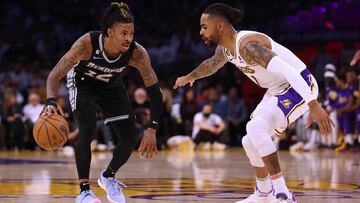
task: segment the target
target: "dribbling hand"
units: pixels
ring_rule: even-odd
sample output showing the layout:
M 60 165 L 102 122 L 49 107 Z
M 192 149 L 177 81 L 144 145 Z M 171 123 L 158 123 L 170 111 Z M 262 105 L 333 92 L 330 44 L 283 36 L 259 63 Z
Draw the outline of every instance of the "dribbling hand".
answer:
M 53 114 L 59 114 L 64 117 L 64 114 L 62 108 L 58 105 L 57 104 L 55 101 L 51 100 L 48 99 L 48 100 L 43 109 L 41 113 L 40 112 L 40 116 L 49 116 Z
M 334 127 L 334 123 L 333 122 L 330 118 L 326 112 L 319 104 L 316 100 L 309 102 L 310 111 L 308 119 L 306 126 L 306 128 L 309 128 L 310 127 L 312 122 L 315 121 L 319 127 L 321 135 L 325 135 L 326 136 L 330 134 L 332 130 L 332 127 Z
M 177 79 L 174 86 L 173 85 L 173 89 L 175 89 L 179 87 L 183 87 L 184 86 L 188 83 L 190 84 L 190 87 L 192 87 L 194 82 L 195 82 L 195 80 L 190 78 L 189 76 L 184 76 L 177 78 Z
M 157 154 L 158 150 L 157 152 L 156 135 L 156 130 L 151 128 L 148 128 L 145 132 L 145 133 L 142 139 L 140 146 L 138 150 L 140 153 L 140 157 L 143 157 L 148 160 L 151 159 L 154 154 Z

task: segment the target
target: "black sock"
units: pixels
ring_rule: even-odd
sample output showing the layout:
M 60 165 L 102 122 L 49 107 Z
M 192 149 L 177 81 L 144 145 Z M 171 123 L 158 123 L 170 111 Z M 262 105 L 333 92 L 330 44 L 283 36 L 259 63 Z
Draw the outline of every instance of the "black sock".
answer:
M 109 166 L 103 173 L 103 175 L 105 178 L 114 177 L 116 173 L 116 171 L 112 170 Z
M 88 190 L 90 190 L 90 186 L 89 182 L 83 182 L 79 184 L 80 186 L 81 192 Z

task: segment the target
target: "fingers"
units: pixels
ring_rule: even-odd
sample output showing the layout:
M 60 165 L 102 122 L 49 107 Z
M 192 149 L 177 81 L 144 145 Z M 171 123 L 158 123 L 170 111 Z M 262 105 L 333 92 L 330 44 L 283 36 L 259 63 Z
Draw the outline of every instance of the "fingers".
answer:
M 58 105 L 57 110 L 60 114 L 60 115 L 64 117 L 64 113 L 61 107 Z
M 327 114 L 326 116 L 326 121 L 327 135 L 330 135 L 332 131 L 332 130 L 333 125 L 334 127 L 333 122 Z
M 57 114 L 57 110 L 54 106 L 50 105 L 48 105 L 44 107 L 42 114 L 42 116 L 50 116 L 52 114 Z
M 139 152 L 143 152 L 144 150 L 144 145 L 145 147 L 144 142 L 144 140 L 142 139 L 141 143 L 138 149 Z
M 351 66 L 354 66 L 356 64 L 356 60 L 354 58 L 350 63 Z
M 331 134 L 332 126 L 332 122 L 330 118 L 326 115 L 322 117 L 318 123 L 320 130 L 321 134 L 326 136 Z

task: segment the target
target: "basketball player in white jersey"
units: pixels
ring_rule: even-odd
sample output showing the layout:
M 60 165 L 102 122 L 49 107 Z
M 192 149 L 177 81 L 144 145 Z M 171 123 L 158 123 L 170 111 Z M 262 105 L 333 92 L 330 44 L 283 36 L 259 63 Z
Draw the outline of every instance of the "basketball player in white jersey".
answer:
M 187 75 L 177 79 L 174 88 L 181 87 L 188 83 L 192 86 L 195 80 L 214 74 L 227 62 L 233 63 L 256 84 L 268 90 L 262 100 L 253 113 L 246 127 L 247 135 L 243 137 L 242 142 L 243 146 L 256 174 L 256 185 L 254 194 L 238 203 L 287 202 L 292 203 L 297 202 L 293 193 L 289 192 L 280 168 L 276 147 L 272 141 L 271 136 L 276 133 L 280 133 L 286 129 L 288 125 L 310 109 L 309 124 L 314 120 L 318 125 L 322 134 L 326 135 L 331 132 L 332 122 L 326 113 L 317 102 L 318 87 L 315 79 L 306 68 L 305 64 L 290 51 L 264 34 L 252 31 L 236 31 L 232 25 L 239 22 L 243 16 L 243 11 L 224 4 L 216 3 L 205 8 L 200 20 L 201 26 L 200 34 L 207 45 L 217 45 L 215 53 L 212 57 L 204 61 L 193 71 Z

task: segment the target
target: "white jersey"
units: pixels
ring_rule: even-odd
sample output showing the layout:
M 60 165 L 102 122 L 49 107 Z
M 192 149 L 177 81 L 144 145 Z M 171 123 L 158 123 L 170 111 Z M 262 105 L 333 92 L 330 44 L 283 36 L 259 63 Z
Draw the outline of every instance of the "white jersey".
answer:
M 275 53 L 282 59 L 298 71 L 300 72 L 306 69 L 306 65 L 294 54 L 289 50 L 283 46 L 274 41 L 269 37 L 265 34 L 253 31 L 241 31 L 236 34 L 236 49 L 235 56 L 231 53 L 229 49 L 223 48 L 224 54 L 228 61 L 232 63 L 254 82 L 260 87 L 268 89 L 268 94 L 275 95 L 280 93 L 287 89 L 290 85 L 284 76 L 269 71 L 265 68 L 258 65 L 250 65 L 245 62 L 242 58 L 239 53 L 239 45 L 242 39 L 246 36 L 255 34 L 259 34 L 265 36 L 270 40 L 271 44 L 271 50 Z

